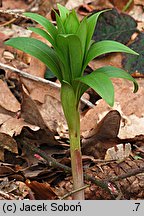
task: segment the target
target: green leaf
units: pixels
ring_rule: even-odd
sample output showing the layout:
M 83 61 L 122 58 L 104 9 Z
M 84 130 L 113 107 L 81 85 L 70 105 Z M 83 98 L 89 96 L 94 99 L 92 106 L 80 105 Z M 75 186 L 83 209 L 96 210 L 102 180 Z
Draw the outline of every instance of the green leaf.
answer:
M 90 43 L 91 40 L 94 32 L 97 21 L 101 13 L 108 11 L 110 9 L 106 10 L 105 10 L 95 13 L 89 17 L 87 19 L 87 29 L 88 27 L 87 32 L 87 39 L 86 46 L 86 50 L 88 50 Z
M 38 14 L 27 12 L 23 14 L 25 15 L 25 16 L 30 18 L 37 22 L 38 23 L 45 28 L 48 32 L 53 38 L 54 40 L 57 34 L 57 30 L 56 28 L 49 20 L 42 16 Z
M 65 30 L 67 34 L 75 34 L 78 28 L 80 23 L 79 22 L 78 18 L 75 11 L 73 9 L 72 11 L 67 18 L 64 25 L 65 26 Z
M 61 17 L 59 17 L 59 15 L 55 12 L 56 17 L 56 21 L 58 30 L 58 34 L 65 34 L 65 30 Z
M 133 82 L 134 86 L 134 93 L 138 91 L 138 84 L 134 78 L 129 74 L 125 71 L 119 68 L 118 68 L 111 66 L 104 66 L 106 67 L 99 68 L 96 70 L 92 72 L 96 74 L 97 72 L 105 74 L 109 77 L 112 78 L 121 78 L 126 79 Z
M 81 42 L 82 48 L 82 54 L 84 57 L 85 53 L 86 44 L 87 36 L 87 18 L 85 17 L 81 22 L 76 33 L 76 34 L 79 38 Z
M 61 60 L 62 60 L 65 67 L 65 70 L 63 75 L 63 79 L 68 82 L 71 83 L 73 79 L 80 76 L 81 75 L 82 63 L 83 59 L 82 56 L 82 52 L 81 43 L 79 37 L 75 35 L 71 34 L 69 35 L 58 35 L 57 40 L 57 46 L 60 51 L 59 55 L 60 55 Z
M 60 17 L 63 23 L 64 23 L 66 19 L 70 12 L 69 11 L 67 8 L 59 4 L 57 4 L 58 10 L 59 8 L 60 16 Z
M 63 75 L 63 79 L 68 82 L 70 83 L 71 78 L 70 63 L 69 54 L 68 45 L 68 41 L 65 35 L 63 35 L 59 34 L 56 39 L 56 43 L 57 47 L 55 47 L 55 49 L 58 54 L 59 58 L 60 58 L 62 63 L 63 63 L 63 69 L 62 71 Z
M 13 38 L 5 42 L 5 44 L 11 46 L 15 48 L 23 51 L 39 59 L 40 60 L 49 67 L 51 71 L 57 76 L 60 81 L 62 80 L 62 76 L 61 71 L 59 65 L 59 60 L 54 50 L 47 45 L 40 41 L 36 39 L 32 38 L 21 37 L 19 38 Z
M 102 77 L 105 74 L 106 75 L 110 78 L 121 78 L 126 79 L 133 82 L 134 86 L 134 93 L 137 92 L 138 88 L 138 85 L 135 79 L 129 74 L 125 71 L 119 68 L 118 68 L 111 66 L 104 66 L 106 67 L 99 68 L 96 70 L 92 72 L 92 75 L 90 74 L 84 77 L 90 76 L 92 80 L 93 79 L 95 78 L 93 77 L 97 75 L 97 73 L 100 73 Z M 81 83 L 80 84 L 77 82 L 80 82 L 80 79 L 84 78 L 85 80 L 86 78 L 83 77 L 79 79 L 75 79 L 73 82 L 73 86 L 74 84 L 77 88 L 77 100 L 79 100 L 82 95 L 89 87 L 89 86 L 93 88 L 93 87 L 89 85 L 88 87 L 88 82 L 86 83 L 87 82 Z M 101 83 L 99 83 L 102 88 L 103 86 L 103 84 Z M 107 100 L 106 102 L 108 103 Z M 90 80 L 89 81 L 90 83 Z
M 69 57 L 70 61 L 70 65 L 72 80 L 80 76 L 81 76 L 82 64 L 83 59 L 81 43 L 79 38 L 75 35 L 71 35 L 67 36 L 68 43 Z
M 28 29 L 41 36 L 50 42 L 53 47 L 54 45 L 54 41 L 52 37 L 45 31 L 42 29 L 34 27 L 28 27 Z
M 75 79 L 75 81 L 79 81 L 87 85 L 95 90 L 110 106 L 113 106 L 114 102 L 114 88 L 112 83 L 107 74 L 102 73 L 98 71 L 97 73 L 93 72 L 91 74 Z
M 137 53 L 128 47 L 120 43 L 115 41 L 106 40 L 104 41 L 97 42 L 93 44 L 92 45 L 89 50 L 86 57 L 85 62 L 83 69 L 85 69 L 89 62 L 95 58 L 103 54 L 105 54 L 113 52 L 122 52 L 138 55 L 138 53 Z

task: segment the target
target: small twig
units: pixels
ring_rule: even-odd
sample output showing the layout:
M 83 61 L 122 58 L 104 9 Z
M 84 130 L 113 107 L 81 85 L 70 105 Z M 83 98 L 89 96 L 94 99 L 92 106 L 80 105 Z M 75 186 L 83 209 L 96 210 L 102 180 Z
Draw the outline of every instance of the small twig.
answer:
M 31 11 L 31 10 L 35 5 L 39 5 L 41 0 L 33 0 L 31 4 L 29 5 L 27 9 L 8 9 L 6 10 L 0 9 L 0 13 L 7 14 L 14 16 L 16 18 L 23 17 L 21 18 L 29 19 L 29 18 L 21 14 L 23 13 L 27 11 L 27 12 Z
M 108 186 L 109 181 L 110 182 L 114 183 L 119 180 L 127 178 L 144 172 L 144 167 L 142 167 L 138 169 L 134 169 L 125 174 L 120 175 L 118 176 L 103 180 L 100 180 L 94 177 L 87 175 L 89 174 L 84 173 L 84 176 L 85 180 L 90 181 L 103 189 L 104 189 L 111 194 L 112 197 L 113 195 L 111 192 Z M 36 147 L 35 147 L 32 145 L 27 144 L 27 142 L 18 138 L 15 139 L 17 140 L 26 147 L 34 153 L 38 154 L 47 161 L 48 165 L 55 168 L 59 168 L 63 170 L 67 173 L 71 173 L 71 168 L 58 162 L 53 158 L 52 157 L 47 155 L 47 154 Z
M 16 21 L 16 18 L 12 18 L 12 19 L 0 25 L 0 27 L 3 27 L 11 24 Z
M 107 180 L 113 182 L 118 181 L 123 179 L 128 178 L 132 176 L 135 176 L 136 175 L 144 172 L 144 167 L 141 167 L 137 169 L 133 169 L 126 173 L 115 177 L 113 177 Z
M 21 18 L 29 19 L 27 18 L 23 15 L 21 14 L 25 12 L 25 10 L 23 9 L 18 9 L 6 10 L 0 9 L 0 13 L 7 14 L 14 16 L 16 18 L 23 17 Z
M 0 196 L 7 200 L 13 200 L 16 199 L 12 196 L 0 190 Z
M 78 189 L 71 191 L 63 196 L 63 197 L 60 198 L 60 200 L 63 200 L 77 192 L 78 192 L 85 189 L 86 188 L 90 186 L 91 185 L 84 185 L 84 186 Z
M 122 10 L 124 13 L 127 9 L 128 11 L 128 9 L 130 6 L 133 0 L 129 0 L 125 6 L 124 6 Z
M 50 167 L 56 168 L 58 167 L 68 173 L 71 173 L 71 168 L 62 164 L 57 162 L 55 159 L 48 155 L 43 151 L 38 148 L 37 148 L 33 145 L 31 145 L 27 144 L 27 141 L 23 139 L 24 140 L 22 140 L 17 137 L 16 140 L 25 147 L 29 149 L 29 150 L 35 154 L 41 155 L 40 156 L 44 159 L 45 159 Z
M 61 87 L 61 85 L 57 83 L 52 82 L 48 80 L 44 79 L 40 77 L 35 76 L 23 71 L 8 65 L 4 64 L 0 62 L 0 67 L 5 68 L 3 69 L 8 69 L 20 75 L 21 76 L 26 78 L 32 80 L 43 83 L 48 84 L 53 87 L 56 88 L 60 89 Z M 96 107 L 93 105 L 95 104 L 93 104 L 89 101 L 86 99 L 82 97 L 81 96 L 81 101 L 85 104 L 92 108 Z
M 34 75 L 32 75 L 28 73 L 13 67 L 2 63 L 0 61 L 0 67 L 2 67 L 2 68 L 10 70 L 14 72 L 15 73 L 19 74 L 19 75 L 28 79 L 33 80 L 38 82 L 42 82 L 43 83 L 48 84 L 53 87 L 58 88 L 62 87 L 61 86 L 60 84 L 52 82 L 48 80 L 44 79 L 40 77 L 38 77 Z
M 43 151 L 32 145 L 29 145 L 23 138 L 23 140 L 17 137 L 16 136 L 16 141 L 17 141 L 21 144 L 27 148 L 32 152 L 35 154 L 41 155 L 40 156 L 44 159 L 45 159 L 50 167 L 62 169 L 64 172 L 72 174 L 70 173 L 72 172 L 71 168 L 56 161 L 55 159 L 48 155 Z M 111 192 L 108 187 L 108 183 L 107 181 L 103 181 L 98 179 L 94 177 L 92 177 L 86 174 L 84 174 L 85 180 L 90 181 L 100 187 L 104 189 L 108 192 L 113 196 L 111 193 Z

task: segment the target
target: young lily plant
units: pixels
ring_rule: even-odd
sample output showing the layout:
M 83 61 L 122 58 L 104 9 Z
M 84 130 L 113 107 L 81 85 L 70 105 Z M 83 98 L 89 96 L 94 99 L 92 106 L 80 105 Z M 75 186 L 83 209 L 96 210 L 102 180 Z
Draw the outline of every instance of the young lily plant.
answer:
M 83 187 L 83 171 L 81 150 L 80 141 L 80 125 L 79 102 L 81 97 L 86 90 L 90 87 L 94 89 L 111 107 L 114 103 L 114 89 L 111 78 L 123 78 L 132 81 L 134 85 L 134 93 L 138 90 L 137 82 L 126 72 L 122 69 L 110 66 L 105 66 L 97 69 L 87 75 L 83 76 L 84 71 L 91 60 L 101 55 L 113 52 L 123 52 L 137 55 L 137 53 L 124 45 L 114 41 L 106 40 L 95 43 L 92 38 L 99 15 L 105 11 L 98 12 L 88 17 L 86 17 L 80 22 L 75 11 L 75 10 L 70 11 L 58 3 L 59 14 L 55 12 L 56 18 L 56 26 L 52 24 L 49 20 L 39 14 L 31 13 L 24 13 L 25 16 L 35 21 L 41 25 L 43 29 L 31 27 L 30 30 L 40 35 L 48 41 L 52 45 L 50 46 L 34 38 L 18 37 L 20 38 L 13 38 L 5 42 L 6 44 L 23 51 L 39 59 L 55 74 L 61 83 L 61 103 L 68 126 L 70 143 L 71 161 L 73 181 L 73 189 L 77 191 L 73 196 L 73 199 L 84 199 L 84 191 L 79 189 Z

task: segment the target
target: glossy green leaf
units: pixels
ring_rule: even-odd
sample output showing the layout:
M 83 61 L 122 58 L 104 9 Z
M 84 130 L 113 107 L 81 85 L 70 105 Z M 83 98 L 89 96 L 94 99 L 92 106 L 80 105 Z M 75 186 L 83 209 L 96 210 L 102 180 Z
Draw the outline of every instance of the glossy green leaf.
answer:
M 68 41 L 65 35 L 63 35 L 59 34 L 56 39 L 56 43 L 57 47 L 56 46 L 56 51 L 59 57 L 60 58 L 63 65 L 63 80 L 68 81 L 66 82 L 70 82 L 71 79 L 70 66 L 69 52 L 68 47 Z
M 79 81 L 87 85 L 95 90 L 110 106 L 113 106 L 114 102 L 114 88 L 111 80 L 110 80 L 108 75 L 101 72 L 96 72 L 98 73 L 93 72 L 90 74 L 76 79 L 75 81 Z
M 83 58 L 82 57 L 82 49 L 80 39 L 75 35 L 71 35 L 67 36 L 68 44 L 69 56 L 70 62 L 70 66 L 69 64 L 70 68 L 72 77 L 72 80 L 80 76 L 81 75 L 82 65 Z
M 90 42 L 92 39 L 92 38 L 95 28 L 98 18 L 100 15 L 102 13 L 106 11 L 107 11 L 109 10 L 105 10 L 95 13 L 89 17 L 87 19 L 87 29 L 88 27 L 87 32 L 87 39 L 86 46 L 86 50 L 88 50 L 90 43 Z
M 41 15 L 29 12 L 24 13 L 25 16 L 30 18 L 37 22 L 38 23 L 46 29 L 44 30 L 47 30 L 49 34 L 53 37 L 53 39 L 56 37 L 57 33 L 58 33 L 56 28 L 49 20 L 42 16 Z
M 57 4 L 60 14 L 61 19 L 63 23 L 64 23 L 66 19 L 69 14 L 69 10 L 65 7 L 59 4 Z
M 13 38 L 5 42 L 5 44 L 11 46 L 15 48 L 23 51 L 39 59 L 40 60 L 49 67 L 51 71 L 57 76 L 59 80 L 62 80 L 62 76 L 61 71 L 59 65 L 59 60 L 57 56 L 57 55 L 54 50 L 42 42 L 38 40 L 33 38 L 20 37 L 18 38 Z
M 67 34 L 75 34 L 79 26 L 79 21 L 75 11 L 73 9 L 72 11 L 67 18 L 64 25 L 65 26 L 65 30 Z
M 65 34 L 66 33 L 65 30 L 61 17 L 58 17 L 60 16 L 56 13 L 55 12 L 56 17 L 56 21 L 59 35 L 60 34 Z
M 85 53 L 86 46 L 87 34 L 87 18 L 84 18 L 81 22 L 76 33 L 76 34 L 79 38 L 81 42 L 82 50 L 82 54 L 84 57 Z
M 80 76 L 81 75 L 82 65 L 83 58 L 82 57 L 82 49 L 80 40 L 78 36 L 72 34 L 70 35 L 66 35 L 68 36 L 62 35 L 58 35 L 57 40 L 57 46 L 61 51 L 60 55 L 62 60 L 63 60 L 63 64 L 65 65 L 65 72 L 63 76 L 63 79 L 71 83 L 73 79 Z
M 45 31 L 42 29 L 34 27 L 29 27 L 28 29 L 37 34 L 41 36 L 50 42 L 53 47 L 54 45 L 54 41 L 52 37 Z
M 92 72 L 96 74 L 98 72 L 105 74 L 111 78 L 119 78 L 126 79 L 133 82 L 134 86 L 134 93 L 138 91 L 138 84 L 134 78 L 129 74 L 125 71 L 119 68 L 118 68 L 111 66 L 104 66 L 106 67 L 99 68 L 96 70 Z
M 104 41 L 97 42 L 93 44 L 92 45 L 89 50 L 86 57 L 85 62 L 83 69 L 85 69 L 89 62 L 95 58 L 103 54 L 105 54 L 113 52 L 124 52 L 126 53 L 138 55 L 138 53 L 137 53 L 128 47 L 120 43 L 115 41 L 106 40 Z

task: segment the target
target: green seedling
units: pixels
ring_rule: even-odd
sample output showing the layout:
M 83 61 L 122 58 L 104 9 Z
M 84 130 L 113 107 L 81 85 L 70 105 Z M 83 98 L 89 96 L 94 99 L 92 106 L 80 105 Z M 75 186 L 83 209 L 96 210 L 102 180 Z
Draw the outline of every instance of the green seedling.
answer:
M 37 28 L 29 28 L 29 29 L 47 39 L 51 46 L 48 45 L 36 39 L 23 37 L 9 39 L 5 44 L 23 51 L 39 59 L 51 70 L 61 83 L 61 103 L 68 126 L 69 131 L 70 147 L 73 182 L 73 189 L 78 191 L 73 195 L 73 199 L 84 199 L 84 191 L 78 189 L 83 187 L 83 173 L 82 158 L 80 142 L 80 125 L 79 102 L 81 97 L 86 90 L 90 87 L 94 89 L 111 107 L 114 103 L 114 89 L 111 78 L 123 78 L 132 81 L 134 85 L 134 92 L 138 91 L 138 85 L 134 78 L 122 69 L 110 66 L 102 67 L 85 76 L 83 74 L 85 69 L 91 60 L 101 55 L 113 52 L 123 52 L 138 55 L 137 53 L 124 45 L 117 42 L 108 40 L 97 42 L 95 43 L 92 39 L 93 34 L 99 15 L 105 11 L 102 11 L 94 14 L 89 17 L 85 17 L 80 23 L 75 10 L 70 11 L 58 3 L 59 15 L 55 12 L 56 18 L 56 27 L 49 20 L 42 16 L 34 13 L 24 13 L 25 16 L 32 19 L 41 25 L 44 30 Z

